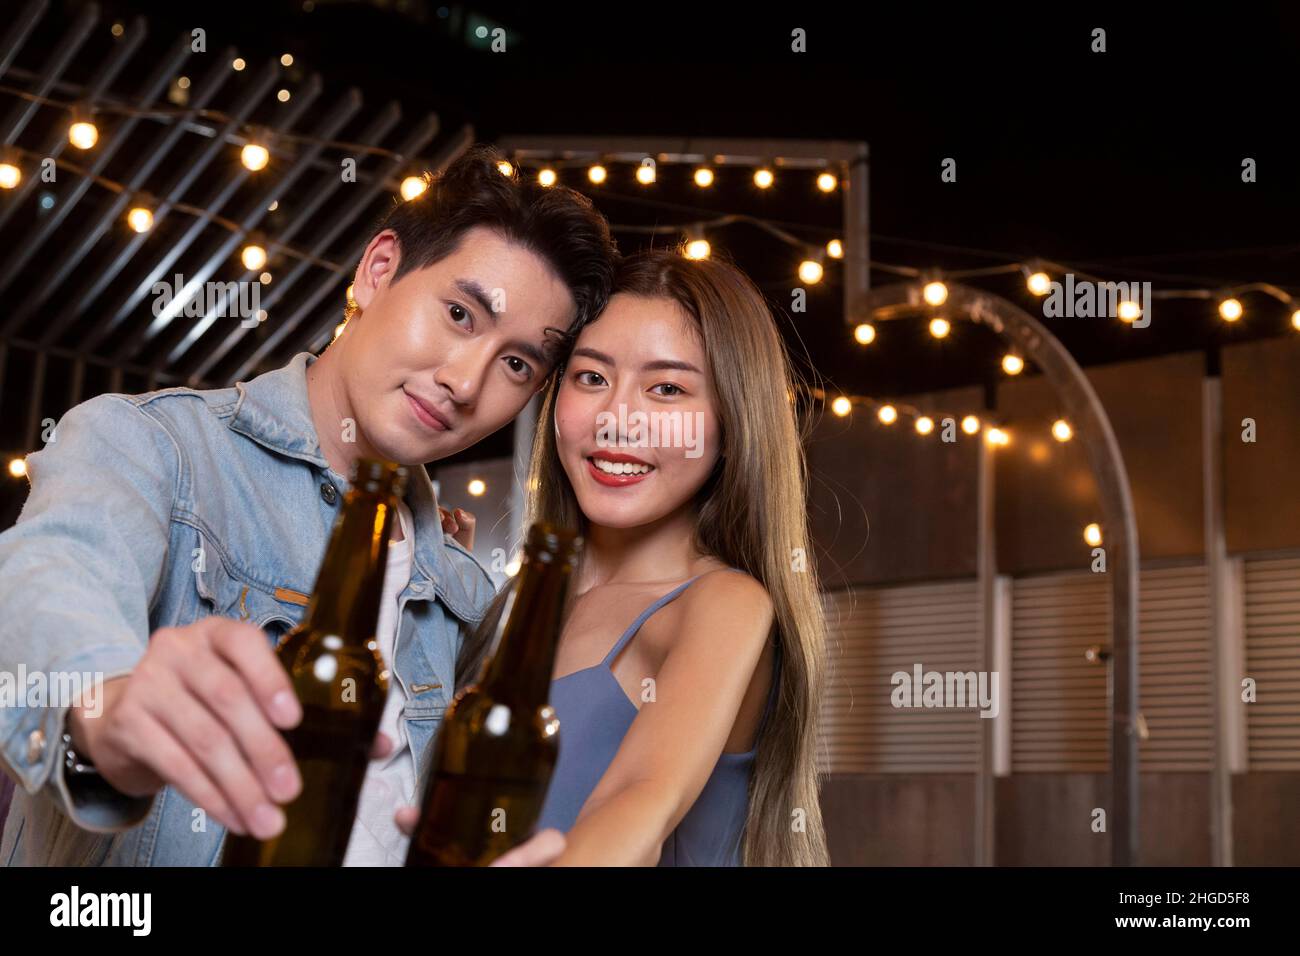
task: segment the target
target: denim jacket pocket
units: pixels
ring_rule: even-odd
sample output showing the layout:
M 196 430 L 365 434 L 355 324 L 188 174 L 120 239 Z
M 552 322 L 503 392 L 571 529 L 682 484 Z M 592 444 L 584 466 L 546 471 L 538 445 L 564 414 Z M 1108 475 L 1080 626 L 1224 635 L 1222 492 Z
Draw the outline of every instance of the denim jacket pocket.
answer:
M 305 611 L 303 604 L 304 596 L 288 588 L 278 587 L 269 593 L 261 585 L 249 582 L 229 570 L 224 562 L 211 554 L 204 566 L 195 571 L 196 588 L 199 596 L 214 614 L 251 623 L 266 631 L 274 640 L 300 622 Z

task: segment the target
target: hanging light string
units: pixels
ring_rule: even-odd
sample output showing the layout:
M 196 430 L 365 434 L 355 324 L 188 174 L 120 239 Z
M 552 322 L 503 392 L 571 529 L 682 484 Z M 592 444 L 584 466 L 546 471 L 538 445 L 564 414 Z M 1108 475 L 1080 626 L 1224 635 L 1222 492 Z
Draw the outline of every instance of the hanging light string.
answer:
M 251 142 L 260 133 L 261 125 L 238 120 L 219 110 L 178 107 L 159 107 L 139 108 L 112 100 L 74 101 L 59 100 L 0 83 L 0 91 L 26 101 L 61 110 L 77 117 L 87 114 L 110 114 L 133 118 L 192 123 L 198 119 L 208 120 L 217 125 L 233 125 L 241 130 L 239 135 L 228 137 L 234 143 Z M 409 157 L 383 147 L 339 140 L 328 140 L 296 132 L 276 130 L 272 138 L 277 141 L 311 145 L 334 149 L 351 154 L 361 154 L 408 162 Z

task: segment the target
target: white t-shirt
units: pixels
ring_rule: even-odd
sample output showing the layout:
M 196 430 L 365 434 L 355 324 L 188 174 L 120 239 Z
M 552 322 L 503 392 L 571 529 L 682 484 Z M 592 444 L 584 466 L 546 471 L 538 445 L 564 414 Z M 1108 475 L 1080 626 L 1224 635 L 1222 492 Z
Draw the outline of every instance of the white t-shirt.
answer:
M 415 803 L 416 778 L 414 760 L 406 735 L 402 716 L 405 694 L 392 671 L 399 616 L 398 596 L 409 582 L 414 533 L 412 516 L 405 503 L 399 500 L 398 513 L 404 537 L 401 542 L 390 539 L 376 634 L 381 655 L 389 669 L 389 690 L 379 729 L 393 741 L 394 749 L 386 759 L 370 761 L 364 779 L 353 829 L 343 863 L 344 866 L 403 866 L 409 840 L 396 826 L 393 815 L 400 805 Z

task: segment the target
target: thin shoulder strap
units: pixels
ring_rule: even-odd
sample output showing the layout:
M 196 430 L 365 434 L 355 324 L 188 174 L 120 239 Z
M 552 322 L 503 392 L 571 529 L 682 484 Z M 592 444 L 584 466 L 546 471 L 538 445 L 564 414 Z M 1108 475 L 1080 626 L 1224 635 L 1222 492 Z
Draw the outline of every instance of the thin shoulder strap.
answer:
M 696 575 L 655 601 L 636 618 L 619 639 L 601 663 L 605 666 L 609 666 L 613 660 L 627 643 L 631 639 L 650 616 L 684 592 L 701 575 Z

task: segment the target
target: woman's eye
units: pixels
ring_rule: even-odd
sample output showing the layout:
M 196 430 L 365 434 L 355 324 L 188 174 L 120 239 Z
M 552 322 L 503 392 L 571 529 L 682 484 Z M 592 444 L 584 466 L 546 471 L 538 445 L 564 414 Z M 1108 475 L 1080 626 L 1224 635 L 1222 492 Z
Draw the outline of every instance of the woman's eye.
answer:
M 667 397 L 672 397 L 684 393 L 684 390 L 679 386 L 673 383 L 662 383 L 651 388 L 653 392 L 657 389 L 667 389 L 671 391 L 658 392 L 656 393 Z
M 575 379 L 581 384 L 586 385 L 596 386 L 604 384 L 604 378 L 594 371 L 580 371 L 575 375 Z
M 466 322 L 472 321 L 472 316 L 469 311 L 462 306 L 453 303 L 449 307 L 449 315 L 456 324 L 461 325 Z
M 532 368 L 523 360 L 514 356 L 508 356 L 505 360 L 508 366 L 513 373 L 520 375 L 527 379 L 532 377 Z

